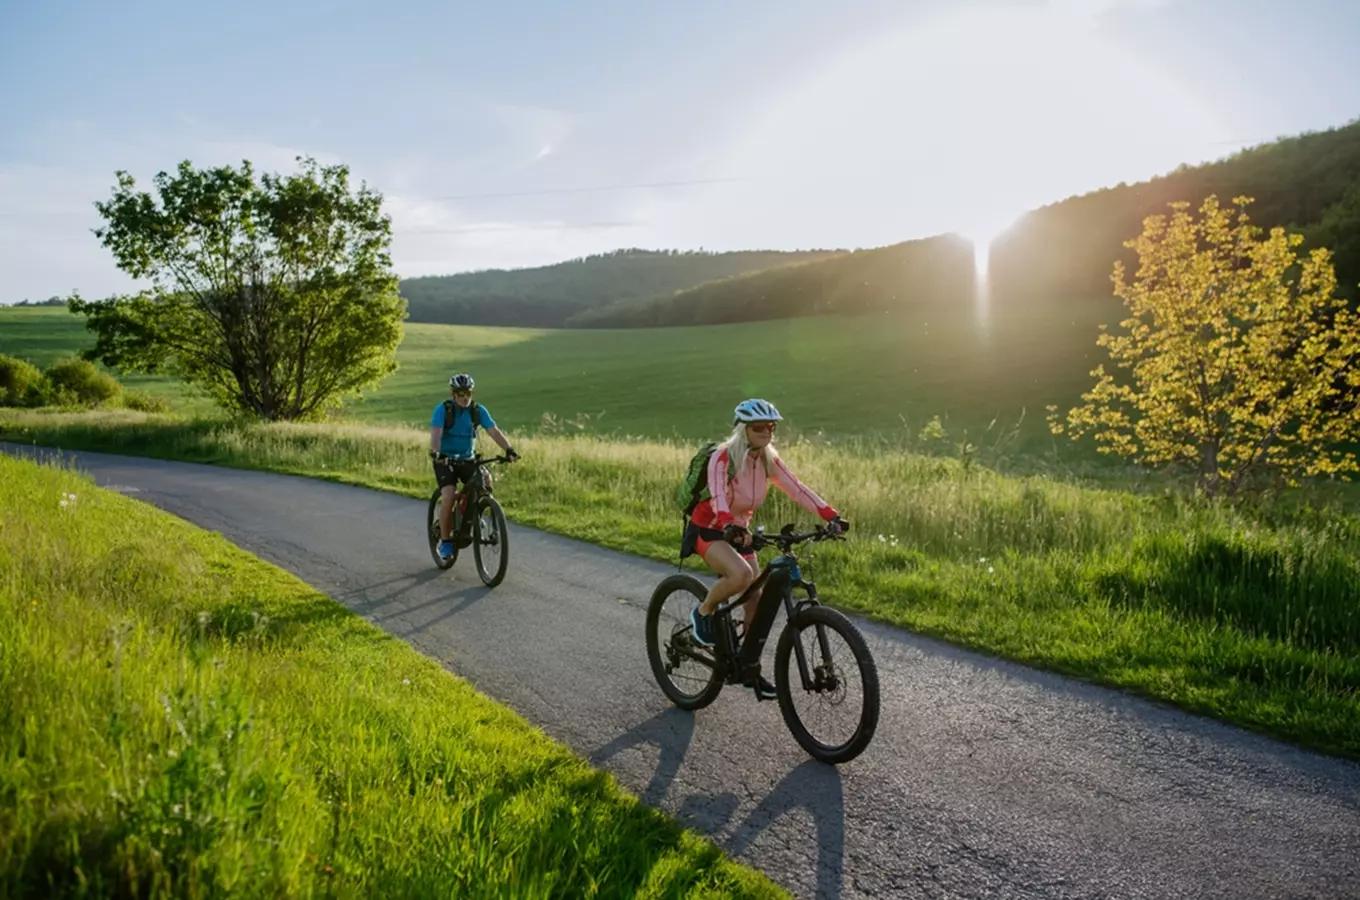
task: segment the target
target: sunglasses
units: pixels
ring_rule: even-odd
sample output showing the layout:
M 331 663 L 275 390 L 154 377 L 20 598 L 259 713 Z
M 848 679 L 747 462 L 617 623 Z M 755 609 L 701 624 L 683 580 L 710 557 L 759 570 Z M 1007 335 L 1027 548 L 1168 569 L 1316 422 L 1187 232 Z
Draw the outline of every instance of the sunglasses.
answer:
M 747 426 L 755 432 L 766 432 L 773 433 L 776 429 L 777 425 L 773 422 L 762 422 L 758 423 L 752 423 Z
M 454 392 L 454 396 L 461 398 L 467 398 L 472 396 L 472 390 L 458 390 Z

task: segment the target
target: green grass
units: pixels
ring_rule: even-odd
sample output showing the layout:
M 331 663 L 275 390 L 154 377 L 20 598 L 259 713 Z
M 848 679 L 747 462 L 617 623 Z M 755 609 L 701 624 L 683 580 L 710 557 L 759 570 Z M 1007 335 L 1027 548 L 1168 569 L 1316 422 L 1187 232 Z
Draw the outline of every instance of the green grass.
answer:
M 1080 487 L 1045 477 L 1010 478 L 950 459 L 807 441 L 784 450 L 796 472 L 856 523 L 852 541 L 819 550 L 812 568 L 824 596 L 835 605 L 979 650 L 1116 687 L 1329 753 L 1360 759 L 1360 520 L 1336 510 L 1249 512 L 1197 507 L 1168 496 Z M 0 438 L 312 475 L 426 498 L 432 483 L 421 430 L 348 426 L 240 426 L 130 414 L 82 415 L 0 414 Z M 585 436 L 517 439 L 524 463 L 497 469 L 497 492 L 512 520 L 626 551 L 673 561 L 678 548 L 679 515 L 665 504 L 692 446 Z M 775 493 L 760 520 L 772 528 L 809 517 Z
M 60 360 L 77 354 L 95 343 L 93 334 L 85 329 L 83 317 L 74 316 L 62 307 L 0 307 L 0 354 L 17 356 L 43 369 Z M 215 408 L 210 400 L 177 380 L 166 376 L 124 375 L 96 363 L 100 369 L 113 374 L 126 388 L 164 399 L 176 410 L 187 413 L 208 414 Z
M 1089 449 L 1056 442 L 1043 425 L 1045 404 L 1071 405 L 1090 384 L 1088 373 L 1103 353 L 1096 345 L 1099 323 L 1118 321 L 1118 301 L 1098 300 L 996 308 L 980 324 L 973 310 L 923 304 L 909 312 L 853 318 L 823 317 L 723 326 L 621 330 L 554 330 L 408 324 L 398 355 L 400 369 L 370 394 L 349 404 L 344 416 L 367 423 L 426 426 L 433 407 L 447 395 L 447 378 L 455 371 L 472 371 L 479 385 L 478 395 L 509 435 L 573 429 L 581 421 L 594 433 L 662 439 L 710 437 L 730 427 L 730 409 L 745 396 L 765 396 L 785 413 L 787 433 L 911 437 L 935 415 L 940 415 L 955 442 L 967 431 L 971 442 L 990 448 L 1005 431 L 1014 439 L 994 459 L 1047 455 L 1060 446 L 1063 459 L 1095 460 Z M 40 365 L 94 343 L 81 320 L 62 309 L 0 309 L 0 352 L 26 356 Z M 129 384 L 159 395 L 178 397 L 181 412 L 205 412 L 206 404 L 166 381 L 128 379 Z
M 297 580 L 208 533 L 143 504 L 102 490 L 73 472 L 0 457 L 0 896 L 672 897 L 784 895 L 762 876 L 727 860 L 718 849 L 621 791 L 612 780 L 399 640 L 389 637 Z

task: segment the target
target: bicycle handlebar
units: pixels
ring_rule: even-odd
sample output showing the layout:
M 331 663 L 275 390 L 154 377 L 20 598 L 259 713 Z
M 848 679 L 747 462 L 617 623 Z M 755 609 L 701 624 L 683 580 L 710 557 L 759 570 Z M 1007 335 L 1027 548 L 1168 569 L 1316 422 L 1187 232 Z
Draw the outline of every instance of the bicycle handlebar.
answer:
M 469 458 L 450 457 L 444 454 L 439 454 L 433 458 L 435 462 L 450 465 L 456 463 L 472 463 L 479 466 L 497 463 L 507 463 L 511 462 L 510 458 L 506 455 L 488 457 L 476 456 Z
M 761 532 L 751 532 L 752 540 L 750 549 L 758 551 L 770 546 L 776 546 L 787 552 L 793 546 L 810 540 L 816 542 L 827 540 L 845 540 L 844 533 L 832 533 L 825 525 L 818 525 L 811 531 L 803 533 L 780 533 L 772 535 Z

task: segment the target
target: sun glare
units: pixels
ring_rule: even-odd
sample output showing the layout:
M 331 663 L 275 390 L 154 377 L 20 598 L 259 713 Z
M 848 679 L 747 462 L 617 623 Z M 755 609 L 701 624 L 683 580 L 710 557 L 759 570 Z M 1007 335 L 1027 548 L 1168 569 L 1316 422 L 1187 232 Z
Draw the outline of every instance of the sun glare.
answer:
M 985 337 L 988 331 L 991 293 L 990 276 L 990 256 L 993 243 L 1013 224 L 1015 217 L 1003 217 L 993 215 L 980 217 L 957 231 L 972 244 L 974 261 L 974 305 L 975 323 L 980 337 Z
M 728 201 L 720 212 L 708 207 L 694 211 L 708 229 L 747 230 L 791 246 L 834 240 L 849 246 L 877 246 L 948 231 L 965 235 L 978 250 L 978 264 L 986 266 L 989 242 L 1023 211 L 1122 180 L 1136 181 L 1200 158 L 1213 143 L 1230 136 L 1210 109 L 1159 65 L 1120 46 L 1080 4 L 1022 10 L 964 9 L 885 30 L 789 84 L 728 149 L 723 170 L 761 173 L 751 184 L 721 194 Z M 1129 115 L 1130 109 L 1151 111 L 1151 118 Z
M 991 245 L 999 236 L 1007 230 L 1014 221 L 1014 217 L 986 217 L 960 229 L 960 234 L 973 245 L 975 270 L 980 281 L 985 280 L 989 267 Z

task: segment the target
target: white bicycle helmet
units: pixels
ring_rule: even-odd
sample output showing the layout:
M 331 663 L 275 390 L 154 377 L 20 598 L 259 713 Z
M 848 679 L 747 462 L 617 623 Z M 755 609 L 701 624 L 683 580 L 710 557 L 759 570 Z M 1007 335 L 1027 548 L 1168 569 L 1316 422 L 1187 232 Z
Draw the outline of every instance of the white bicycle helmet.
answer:
M 449 381 L 450 388 L 454 390 L 472 390 L 474 387 L 474 380 L 471 375 L 463 373 L 452 375 Z
M 776 408 L 770 403 L 762 399 L 751 398 L 743 401 L 735 407 L 733 424 L 772 421 L 781 421 L 782 417 Z

